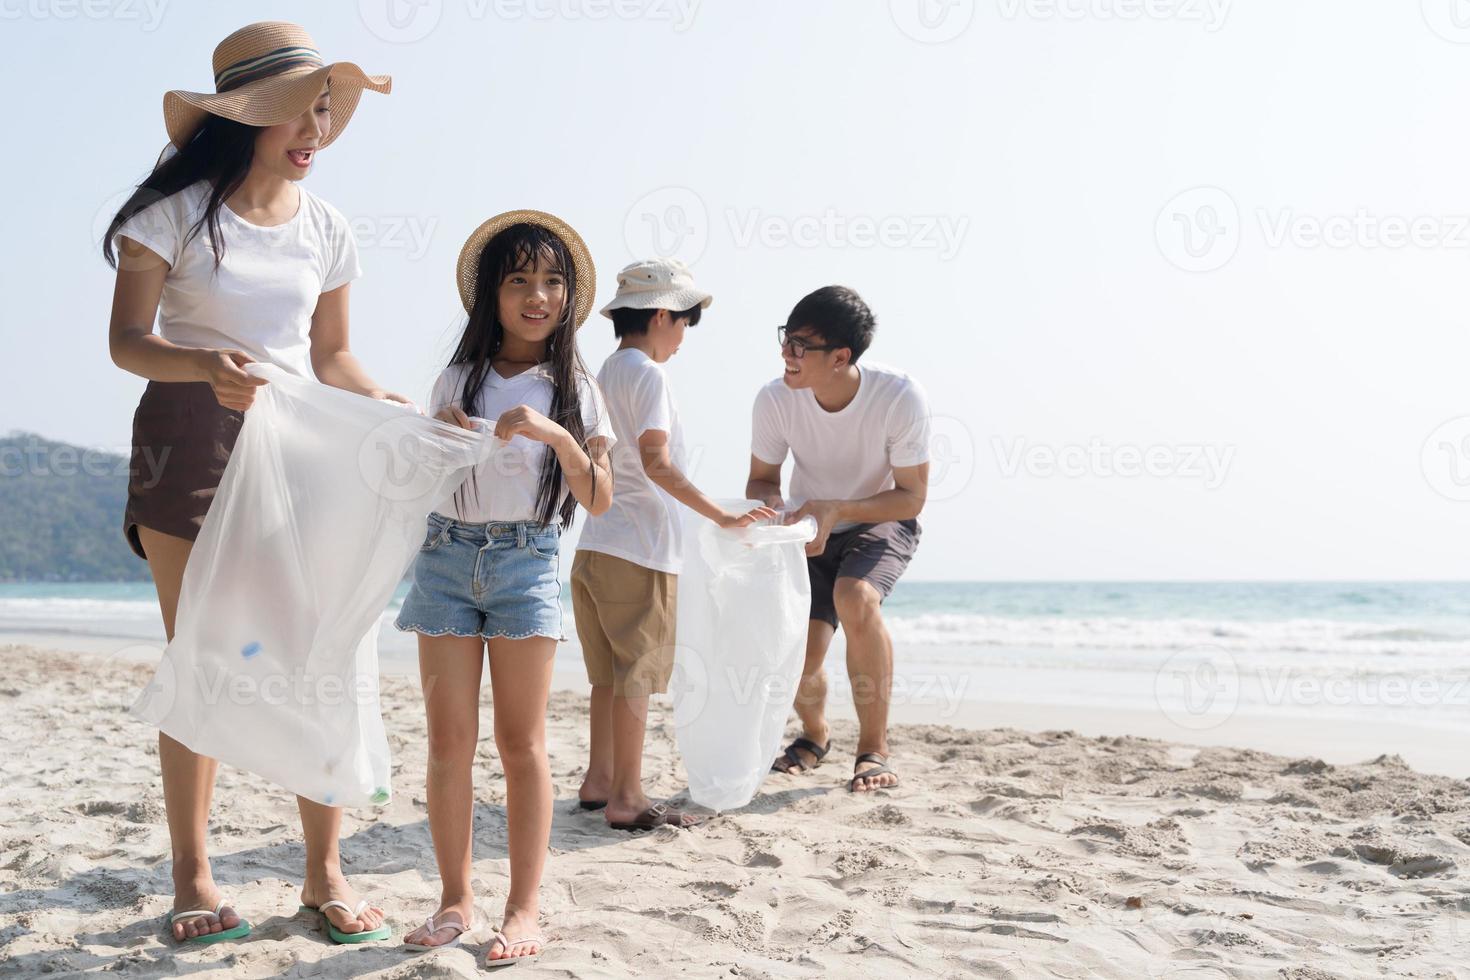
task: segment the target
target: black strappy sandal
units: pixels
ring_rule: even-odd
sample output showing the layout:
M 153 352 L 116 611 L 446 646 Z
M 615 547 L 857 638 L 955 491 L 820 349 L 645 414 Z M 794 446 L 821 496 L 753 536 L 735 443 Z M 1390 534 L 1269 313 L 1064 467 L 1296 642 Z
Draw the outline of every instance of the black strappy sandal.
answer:
M 865 762 L 878 763 L 877 767 L 855 773 L 849 783 L 849 792 L 857 792 L 856 783 L 859 779 L 867 779 L 884 774 L 892 774 L 897 781 L 899 775 L 887 765 L 888 758 L 880 753 L 874 752 L 866 752 L 858 755 L 855 760 L 854 767 Z M 892 785 L 872 788 L 863 792 L 871 792 L 877 789 L 892 789 L 901 784 L 896 781 Z
M 791 774 L 794 768 L 799 768 L 800 772 L 808 772 L 816 768 L 830 751 L 831 743 L 830 738 L 824 747 L 805 737 L 798 737 L 784 749 L 783 756 L 774 761 L 770 771 L 780 773 Z M 809 766 L 797 753 L 800 749 L 808 752 L 815 758 Z

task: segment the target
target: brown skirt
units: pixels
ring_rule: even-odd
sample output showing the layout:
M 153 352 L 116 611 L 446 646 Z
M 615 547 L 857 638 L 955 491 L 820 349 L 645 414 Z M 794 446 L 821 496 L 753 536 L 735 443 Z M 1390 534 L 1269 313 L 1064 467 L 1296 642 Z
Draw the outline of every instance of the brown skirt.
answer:
M 243 413 L 220 406 L 209 384 L 201 382 L 149 382 L 134 415 L 128 498 L 123 523 L 126 540 L 138 556 L 147 559 L 136 529 L 140 526 L 195 541 L 220 481 L 244 419 Z

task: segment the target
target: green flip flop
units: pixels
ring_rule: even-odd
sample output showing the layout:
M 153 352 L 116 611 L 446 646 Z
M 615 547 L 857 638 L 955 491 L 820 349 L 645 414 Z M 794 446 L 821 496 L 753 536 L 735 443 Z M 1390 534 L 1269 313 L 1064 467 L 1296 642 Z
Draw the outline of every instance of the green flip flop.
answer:
M 251 925 L 242 919 L 237 926 L 217 933 L 210 933 L 174 941 L 180 943 L 211 944 L 239 939 L 249 935 L 251 931 Z M 182 919 L 211 915 L 218 916 L 227 903 L 222 899 L 213 910 L 205 909 L 189 910 L 165 914 L 164 919 L 171 939 L 173 939 L 172 926 Z
M 365 899 L 359 902 L 355 910 L 340 900 L 331 900 L 315 908 L 301 905 L 299 911 L 318 913 L 326 923 L 328 933 L 333 942 L 339 944 L 358 944 L 385 940 L 391 937 L 392 933 L 391 929 L 386 923 L 375 930 L 347 933 L 337 928 L 326 914 L 327 910 L 334 907 L 341 908 L 355 919 L 361 917 L 363 911 L 371 904 Z

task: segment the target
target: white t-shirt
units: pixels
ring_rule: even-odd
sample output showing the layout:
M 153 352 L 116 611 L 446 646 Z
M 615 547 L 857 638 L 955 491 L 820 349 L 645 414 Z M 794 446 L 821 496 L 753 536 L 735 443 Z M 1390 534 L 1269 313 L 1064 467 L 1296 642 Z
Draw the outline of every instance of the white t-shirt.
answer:
M 547 445 L 519 435 L 507 442 L 497 440 L 493 453 L 473 470 L 473 482 L 467 480 L 461 493 L 451 495 L 435 509 L 444 516 L 470 523 L 533 521 L 539 518 L 536 502 Z M 550 415 L 553 387 L 549 363 L 544 363 L 506 379 L 491 368 L 481 386 L 471 417 L 488 421 L 487 431 L 493 431 L 493 423 L 502 413 L 524 404 L 544 415 Z M 579 398 L 586 438 L 603 437 L 612 445 L 617 441 L 600 391 L 591 378 L 580 379 Z M 462 387 L 472 365 L 456 364 L 444 369 L 432 389 L 428 412 L 434 415 L 448 405 L 461 405 Z M 456 495 L 465 502 L 462 509 L 456 501 Z M 570 492 L 563 478 L 563 493 Z
M 673 394 L 663 367 L 639 350 L 630 348 L 612 352 L 597 375 L 619 444 L 611 453 L 615 487 L 611 508 L 602 515 L 588 518 L 577 548 L 608 554 L 657 571 L 679 574 L 682 560 L 682 523 L 678 502 L 649 478 L 643 468 L 638 439 L 645 432 L 656 430 L 668 433 L 671 459 L 682 472 L 685 467 L 682 432 Z
M 839 411 L 829 413 L 819 405 L 810 388 L 792 389 L 780 377 L 764 386 L 757 394 L 753 414 L 752 454 L 773 466 L 783 464 L 789 449 L 795 460 L 786 503 L 790 510 L 811 499 L 851 500 L 865 498 L 894 487 L 893 468 L 918 465 L 929 461 L 930 415 L 926 395 L 916 381 L 902 372 L 881 365 L 859 363 L 860 388 L 850 403 Z M 834 531 L 855 527 L 857 522 L 846 521 L 836 524 Z
M 203 180 L 144 209 L 129 219 L 117 232 L 145 246 L 170 264 L 160 302 L 159 331 L 170 343 L 193 348 L 237 348 L 259 361 L 271 363 L 302 377 L 314 378 L 310 358 L 310 324 L 320 296 L 360 276 L 357 247 L 347 221 L 336 209 L 297 185 L 300 200 L 296 214 L 284 224 L 268 227 L 251 224 L 223 205 L 218 213 L 225 254 L 217 271 L 207 225 L 185 243 L 186 236 L 205 209 L 211 186 Z

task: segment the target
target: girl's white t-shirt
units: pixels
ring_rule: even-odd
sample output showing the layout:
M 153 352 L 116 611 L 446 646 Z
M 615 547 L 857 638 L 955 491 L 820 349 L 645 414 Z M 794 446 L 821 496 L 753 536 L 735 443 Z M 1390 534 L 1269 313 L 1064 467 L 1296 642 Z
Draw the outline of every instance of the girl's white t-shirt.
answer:
M 535 521 L 538 517 L 536 502 L 547 445 L 519 435 L 507 442 L 496 439 L 492 454 L 475 468 L 472 478 L 435 509 L 442 515 L 468 523 Z M 550 416 L 554 382 L 549 363 L 543 363 L 506 379 L 491 367 L 478 393 L 470 417 L 484 421 L 483 430 L 492 433 L 495 421 L 503 413 L 523 404 L 544 415 Z M 580 410 L 586 438 L 604 437 L 610 450 L 617 440 L 600 389 L 590 377 L 579 377 Z M 458 364 L 447 367 L 435 382 L 429 400 L 428 414 L 436 414 L 448 405 L 461 406 L 461 392 L 471 364 Z M 570 492 L 564 477 L 562 494 Z
M 117 233 L 143 245 L 170 263 L 159 307 L 159 332 L 170 343 L 193 348 L 233 348 L 298 375 L 314 379 L 310 357 L 310 324 L 320 296 L 361 276 L 356 244 L 346 218 L 338 211 L 297 184 L 299 203 L 295 215 L 282 225 L 263 227 L 247 222 L 224 205 L 218 213 L 225 250 L 218 270 L 207 226 L 191 237 L 187 235 L 204 211 L 211 185 L 203 180 L 144 209 L 129 219 Z

